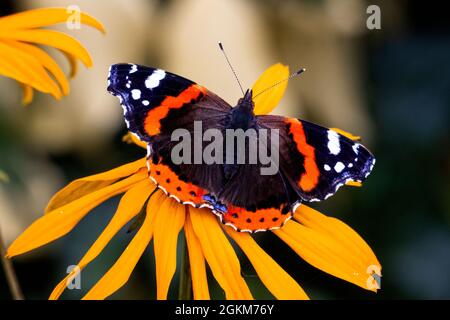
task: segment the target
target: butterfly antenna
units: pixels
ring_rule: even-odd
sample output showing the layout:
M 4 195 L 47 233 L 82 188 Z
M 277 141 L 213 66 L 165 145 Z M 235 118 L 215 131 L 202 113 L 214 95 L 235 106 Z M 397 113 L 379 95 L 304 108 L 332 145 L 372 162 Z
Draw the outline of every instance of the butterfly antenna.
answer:
M 221 42 L 218 43 L 220 49 L 222 52 L 231 70 L 232 71 L 237 82 L 243 95 L 245 95 L 244 92 L 243 88 L 232 65 L 231 64 L 229 59 L 227 55 Z
M 282 83 L 291 79 L 302 74 L 302 73 L 306 71 L 306 69 L 305 68 L 301 68 L 301 69 L 294 73 L 285 79 L 281 80 L 266 88 L 261 91 L 253 96 L 253 100 L 254 99 L 258 96 L 268 91 Z

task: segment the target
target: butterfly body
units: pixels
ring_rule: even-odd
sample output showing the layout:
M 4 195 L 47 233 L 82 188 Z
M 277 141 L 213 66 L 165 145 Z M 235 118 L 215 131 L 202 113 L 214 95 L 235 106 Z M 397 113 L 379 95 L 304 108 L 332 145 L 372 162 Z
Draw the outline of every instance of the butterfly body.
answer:
M 118 97 L 124 110 L 124 117 L 129 131 L 148 144 L 149 148 L 148 162 L 150 178 L 167 194 L 182 203 L 198 207 L 208 207 L 225 223 L 240 231 L 256 232 L 279 228 L 288 220 L 301 202 L 319 201 L 327 198 L 336 192 L 338 188 L 350 181 L 362 182 L 372 170 L 375 160 L 368 150 L 360 144 L 332 130 L 301 120 L 279 116 L 253 114 L 254 104 L 251 90 L 247 91 L 234 108 L 212 92 L 190 80 L 162 70 L 131 64 L 116 64 L 111 67 L 108 79 L 108 91 Z M 276 164 L 276 173 L 263 175 L 261 163 L 236 162 L 238 152 L 250 152 L 251 143 L 246 143 L 242 150 L 234 149 L 234 156 L 228 158 L 230 151 L 227 140 L 221 150 L 223 161 L 208 163 L 194 161 L 200 154 L 194 151 L 192 161 L 176 163 L 172 156 L 177 144 L 171 135 L 180 128 L 186 135 L 205 134 L 212 130 L 226 136 L 229 130 L 254 131 L 260 147 L 268 149 L 276 143 L 278 149 L 279 161 L 270 161 Z M 260 135 L 263 130 L 276 131 L 278 139 L 271 135 L 264 142 Z M 204 138 L 200 143 L 200 150 L 205 150 L 211 142 Z
M 252 93 L 249 89 L 241 100 L 240 99 L 235 107 L 229 111 L 229 120 L 228 129 L 239 129 L 246 130 L 250 128 L 254 128 L 256 125 L 256 118 L 254 112 L 253 113 L 254 107 L 254 103 L 252 99 Z

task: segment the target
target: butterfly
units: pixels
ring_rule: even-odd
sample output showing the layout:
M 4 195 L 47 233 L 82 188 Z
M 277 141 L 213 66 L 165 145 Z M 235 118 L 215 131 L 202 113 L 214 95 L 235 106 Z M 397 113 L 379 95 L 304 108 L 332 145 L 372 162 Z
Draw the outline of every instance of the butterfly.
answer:
M 178 75 L 159 69 L 133 64 L 115 64 L 110 67 L 107 90 L 119 99 L 124 112 L 124 118 L 129 131 L 147 144 L 147 161 L 150 179 L 169 196 L 182 203 L 199 208 L 206 207 L 219 217 L 221 222 L 241 232 L 256 232 L 280 228 L 290 219 L 297 208 L 303 202 L 322 201 L 333 195 L 342 186 L 350 182 L 363 182 L 371 172 L 375 163 L 375 158 L 363 145 L 335 131 L 304 120 L 274 115 L 254 115 L 253 92 L 249 89 L 234 107 L 215 94 L 199 84 Z M 175 145 L 171 133 L 180 128 L 189 133 L 195 133 L 194 123 L 202 122 L 202 130 L 214 129 L 224 132 L 230 128 L 252 128 L 258 132 L 263 129 L 276 130 L 279 134 L 278 145 L 279 157 L 277 174 L 261 175 L 261 164 L 193 163 L 176 163 L 171 156 Z

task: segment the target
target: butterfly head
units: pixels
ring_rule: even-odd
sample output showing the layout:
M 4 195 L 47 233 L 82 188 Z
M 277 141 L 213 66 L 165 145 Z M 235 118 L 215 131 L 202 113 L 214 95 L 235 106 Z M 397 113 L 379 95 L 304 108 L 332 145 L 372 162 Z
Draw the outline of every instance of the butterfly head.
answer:
M 251 89 L 247 89 L 242 100 L 252 102 L 252 100 L 253 94 Z
M 242 98 L 239 99 L 236 107 L 239 107 L 243 109 L 247 109 L 251 111 L 253 111 L 254 107 L 253 96 L 252 90 L 251 89 L 247 89 L 247 90 Z
M 255 122 L 255 116 L 253 111 L 254 107 L 254 103 L 252 97 L 252 90 L 248 89 L 244 94 L 243 98 L 239 99 L 237 104 L 230 112 L 231 116 L 231 120 L 230 127 L 234 128 L 238 128 L 246 130 L 247 129 L 254 126 Z

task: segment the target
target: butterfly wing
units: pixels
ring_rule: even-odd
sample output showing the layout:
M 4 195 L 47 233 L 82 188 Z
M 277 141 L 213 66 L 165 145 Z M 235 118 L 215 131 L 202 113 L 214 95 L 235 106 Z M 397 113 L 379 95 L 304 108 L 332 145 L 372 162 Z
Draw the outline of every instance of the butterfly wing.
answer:
M 358 182 L 363 182 L 371 172 L 375 163 L 375 158 L 363 145 L 344 136 L 332 130 L 307 121 L 279 116 L 258 116 L 260 122 L 263 127 L 280 130 L 280 169 L 302 200 L 311 202 L 324 200 L 333 195 L 343 185 L 351 181 Z
M 256 232 L 280 228 L 288 220 L 292 217 L 293 207 L 301 202 L 298 197 L 290 186 L 287 180 L 280 171 L 273 175 L 265 175 L 261 173 L 261 165 L 257 164 L 243 164 L 237 166 L 235 173 L 226 182 L 216 196 L 220 204 L 224 204 L 226 210 L 221 210 L 220 206 L 214 206 L 214 210 L 220 217 L 224 223 L 232 226 L 239 231 Z
M 188 79 L 163 70 L 132 64 L 116 64 L 111 66 L 108 78 L 108 91 L 119 99 L 124 110 L 124 117 L 129 131 L 138 136 L 142 141 L 151 142 L 151 138 L 162 133 L 163 128 L 167 131 L 177 127 L 181 127 L 179 121 L 190 122 L 193 118 L 201 120 L 219 116 L 231 108 L 227 103 L 203 87 Z M 202 101 L 201 105 L 197 104 Z
M 118 97 L 124 110 L 124 116 L 128 129 L 140 139 L 148 144 L 149 153 L 148 158 L 150 176 L 161 189 L 171 196 L 182 202 L 198 206 L 204 205 L 203 195 L 210 192 L 205 190 L 218 189 L 222 184 L 223 170 L 220 164 L 206 166 L 194 164 L 174 164 L 171 157 L 171 151 L 177 142 L 171 139 L 172 133 L 177 129 L 185 130 L 194 135 L 194 120 L 202 123 L 202 132 L 211 128 L 220 129 L 220 119 L 224 117 L 232 107 L 212 92 L 190 80 L 163 70 L 132 64 L 116 64 L 111 66 L 108 81 L 108 91 Z

